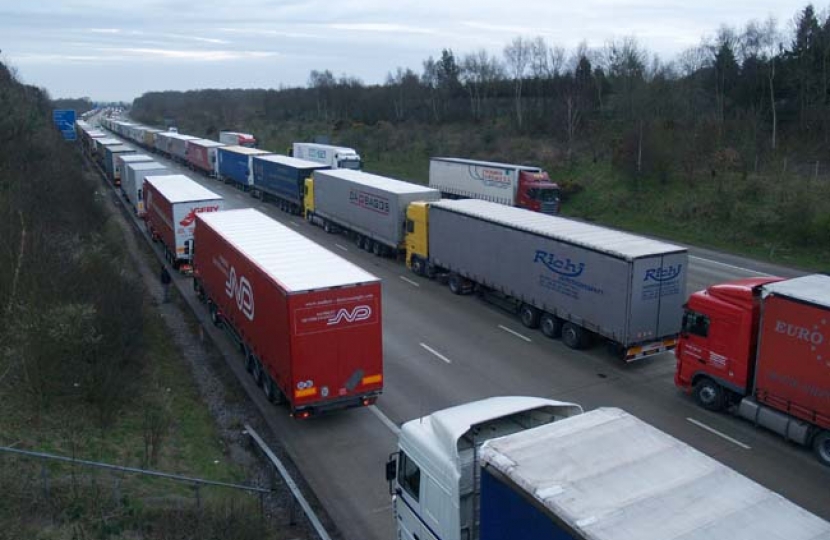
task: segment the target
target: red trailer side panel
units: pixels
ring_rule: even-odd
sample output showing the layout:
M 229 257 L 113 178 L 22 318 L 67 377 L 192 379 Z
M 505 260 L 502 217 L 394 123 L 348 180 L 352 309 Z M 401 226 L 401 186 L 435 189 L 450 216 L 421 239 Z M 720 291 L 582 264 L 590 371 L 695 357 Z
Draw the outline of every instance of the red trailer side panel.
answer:
M 319 410 L 361 405 L 372 401 L 380 394 L 383 382 L 382 363 L 381 290 L 379 280 L 255 210 L 245 209 L 196 216 L 194 268 L 196 278 L 206 294 L 253 354 L 258 358 L 295 412 L 308 408 Z M 304 291 L 299 288 L 313 282 L 319 285 Z M 321 283 L 340 283 L 332 286 L 320 286 Z M 252 246 L 253 255 L 246 251 L 246 246 Z
M 756 371 L 756 397 L 759 401 L 830 430 L 830 309 L 780 296 L 771 295 L 766 298 L 763 305 L 761 334 Z
M 154 237 L 162 241 L 165 246 L 175 246 L 175 235 L 173 219 L 173 205 L 150 184 L 145 181 L 144 186 L 145 212 L 145 219 L 149 229 Z
M 194 167 L 200 170 L 208 172 L 212 172 L 213 166 L 210 162 L 208 148 L 197 144 L 188 143 L 187 156 L 187 161 Z

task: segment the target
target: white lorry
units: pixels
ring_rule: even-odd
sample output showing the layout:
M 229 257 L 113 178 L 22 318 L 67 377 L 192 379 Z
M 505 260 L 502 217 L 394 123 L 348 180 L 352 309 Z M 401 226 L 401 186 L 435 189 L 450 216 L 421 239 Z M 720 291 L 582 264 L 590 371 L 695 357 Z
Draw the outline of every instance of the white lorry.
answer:
M 313 143 L 302 143 L 294 142 L 289 155 L 296 158 L 328 165 L 332 169 L 337 169 L 341 168 L 346 169 L 361 170 L 362 164 L 360 155 L 352 148 Z
M 617 408 L 600 408 L 583 414 L 577 405 L 535 398 L 505 397 L 484 400 L 446 409 L 402 425 L 397 453 L 387 466 L 399 539 L 414 540 L 742 540 L 771 539 L 804 540 L 830 539 L 829 523 L 673 437 Z

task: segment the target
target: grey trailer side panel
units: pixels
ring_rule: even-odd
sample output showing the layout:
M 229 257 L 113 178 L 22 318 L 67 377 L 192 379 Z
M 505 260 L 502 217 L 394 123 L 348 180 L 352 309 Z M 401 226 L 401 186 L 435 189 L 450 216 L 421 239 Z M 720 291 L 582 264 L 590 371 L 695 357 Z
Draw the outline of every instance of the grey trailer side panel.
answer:
M 633 342 L 679 334 L 682 318 L 680 317 L 686 297 L 685 285 L 688 262 L 686 253 L 671 253 L 663 255 L 638 259 L 634 261 L 628 336 Z
M 626 346 L 677 333 L 680 310 L 666 310 L 667 316 L 661 319 L 660 299 L 664 297 L 657 293 L 654 301 L 643 301 L 648 294 L 655 294 L 647 282 L 632 284 L 643 279 L 648 271 L 660 272 L 663 256 L 680 265 L 686 254 L 660 255 L 632 261 L 493 222 L 459 213 L 432 205 L 429 216 L 429 235 L 430 257 L 434 264 L 565 319 L 572 321 Z M 630 314 L 634 314 L 636 321 L 629 321 Z M 673 284 L 679 288 L 680 277 Z

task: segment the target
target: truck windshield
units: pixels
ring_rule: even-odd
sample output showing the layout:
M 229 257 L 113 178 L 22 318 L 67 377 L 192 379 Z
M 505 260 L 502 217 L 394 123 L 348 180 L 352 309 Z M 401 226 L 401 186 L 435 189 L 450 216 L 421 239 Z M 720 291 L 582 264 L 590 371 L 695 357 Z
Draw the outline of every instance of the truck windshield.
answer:
M 530 188 L 528 192 L 529 197 L 535 200 L 543 202 L 554 202 L 558 201 L 559 197 L 559 193 L 558 189 L 544 188 Z
M 361 168 L 361 161 L 352 159 L 345 159 L 338 162 L 339 168 L 343 169 L 360 170 Z

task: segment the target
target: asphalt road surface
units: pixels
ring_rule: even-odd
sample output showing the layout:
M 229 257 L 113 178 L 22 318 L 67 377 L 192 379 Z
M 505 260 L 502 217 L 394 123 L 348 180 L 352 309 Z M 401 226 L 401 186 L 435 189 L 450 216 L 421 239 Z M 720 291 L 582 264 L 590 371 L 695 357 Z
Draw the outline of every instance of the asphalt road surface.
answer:
M 444 285 L 412 275 L 400 261 L 379 258 L 357 249 L 345 236 L 331 235 L 239 190 L 157 157 L 175 172 L 185 174 L 224 197 L 228 208 L 254 207 L 383 279 L 383 303 L 385 390 L 375 407 L 351 410 L 309 421 L 293 421 L 284 409 L 273 408 L 274 421 L 282 432 L 285 446 L 345 538 L 356 540 L 387 540 L 395 537 L 390 498 L 384 476 L 384 463 L 395 449 L 397 425 L 445 407 L 495 395 L 532 395 L 579 403 L 586 409 L 604 406 L 620 407 L 688 443 L 826 519 L 830 519 L 830 469 L 821 466 L 808 451 L 735 417 L 704 411 L 673 386 L 674 356 L 665 353 L 627 366 L 608 355 L 602 347 L 577 352 L 524 327 L 515 317 L 473 296 L 453 296 Z M 799 271 L 690 247 L 689 292 L 723 280 L 768 274 L 795 276 Z

